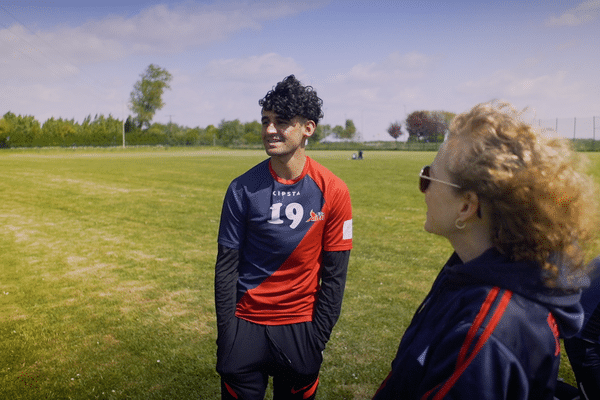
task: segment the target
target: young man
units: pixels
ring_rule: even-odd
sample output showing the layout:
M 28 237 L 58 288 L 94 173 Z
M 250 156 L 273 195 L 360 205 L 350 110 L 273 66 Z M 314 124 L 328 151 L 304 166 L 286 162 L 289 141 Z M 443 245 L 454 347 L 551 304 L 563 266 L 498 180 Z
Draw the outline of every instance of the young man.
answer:
M 344 182 L 305 154 L 305 141 L 313 134 L 322 115 L 322 102 L 311 86 L 304 86 L 291 74 L 259 101 L 262 108 L 262 140 L 269 158 L 234 180 L 230 185 L 225 196 L 220 224 L 215 275 L 215 297 L 218 332 L 217 370 L 221 376 L 222 399 L 264 399 L 269 376 L 273 376 L 274 399 L 315 399 L 322 353 L 340 313 L 352 240 L 352 219 L 349 192 Z

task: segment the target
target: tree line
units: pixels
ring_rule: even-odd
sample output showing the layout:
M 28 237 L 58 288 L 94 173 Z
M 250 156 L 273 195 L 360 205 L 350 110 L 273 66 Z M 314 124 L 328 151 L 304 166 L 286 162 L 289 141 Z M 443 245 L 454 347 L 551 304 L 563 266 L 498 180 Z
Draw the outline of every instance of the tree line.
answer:
M 262 142 L 261 135 L 262 125 L 257 120 L 243 123 L 239 120 L 223 120 L 216 126 L 211 124 L 204 128 L 198 127 L 192 128 L 174 123 L 163 124 L 146 121 L 141 123 L 136 117 L 130 116 L 124 121 L 111 116 L 98 115 L 86 117 L 81 123 L 73 119 L 51 118 L 42 124 L 32 116 L 16 115 L 10 111 L 0 117 L 0 148 L 41 147 L 121 146 L 124 134 L 126 145 L 214 146 L 235 147 L 248 147 L 259 146 Z M 442 142 L 454 114 L 446 112 L 416 111 L 406 117 L 404 128 L 408 134 L 408 142 L 420 142 L 427 143 Z M 328 136 L 351 140 L 355 138 L 358 133 L 352 119 L 347 119 L 345 126 L 339 125 L 319 124 L 309 143 L 317 143 Z M 401 122 L 393 122 L 388 129 L 388 133 L 396 140 L 404 135 Z
M 109 116 L 99 115 L 86 117 L 81 123 L 73 119 L 51 118 L 42 124 L 32 116 L 15 114 L 7 111 L 0 119 L 0 148 L 45 147 L 122 146 L 124 133 L 126 146 L 141 145 L 202 146 L 251 147 L 261 144 L 261 122 L 255 121 L 243 123 L 237 119 L 232 121 L 222 120 L 217 126 L 209 125 L 204 128 L 198 127 L 192 128 L 172 123 L 145 123 L 141 126 L 132 115 L 125 121 Z M 309 143 L 315 143 L 330 135 L 340 138 L 352 139 L 356 132 L 352 120 L 347 120 L 345 128 L 339 125 L 334 127 L 326 124 L 319 124 L 314 135 L 309 139 Z

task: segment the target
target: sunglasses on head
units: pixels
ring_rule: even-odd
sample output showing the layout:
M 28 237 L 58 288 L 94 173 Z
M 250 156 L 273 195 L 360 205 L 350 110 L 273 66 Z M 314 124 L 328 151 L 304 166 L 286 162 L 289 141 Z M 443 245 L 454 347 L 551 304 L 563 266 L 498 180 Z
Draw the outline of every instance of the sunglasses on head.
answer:
M 419 175 L 420 179 L 419 184 L 420 191 L 425 194 L 432 180 L 441 183 L 458 188 L 462 188 L 458 185 L 448 182 L 433 178 L 430 175 L 431 165 L 426 165 L 428 166 L 423 167 Z

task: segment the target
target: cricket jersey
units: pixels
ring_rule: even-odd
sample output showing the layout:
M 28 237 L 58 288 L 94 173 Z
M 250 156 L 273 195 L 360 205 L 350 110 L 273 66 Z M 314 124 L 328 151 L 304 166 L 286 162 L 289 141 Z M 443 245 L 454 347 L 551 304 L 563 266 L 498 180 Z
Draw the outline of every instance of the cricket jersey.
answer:
M 302 174 L 294 180 L 286 180 L 277 176 L 267 159 L 234 180 L 230 185 L 225 196 L 218 237 L 219 244 L 239 251 L 236 317 L 255 323 L 266 325 L 281 325 L 311 321 L 320 287 L 322 252 L 346 251 L 352 249 L 352 220 L 350 196 L 346 184 L 324 167 L 307 157 Z

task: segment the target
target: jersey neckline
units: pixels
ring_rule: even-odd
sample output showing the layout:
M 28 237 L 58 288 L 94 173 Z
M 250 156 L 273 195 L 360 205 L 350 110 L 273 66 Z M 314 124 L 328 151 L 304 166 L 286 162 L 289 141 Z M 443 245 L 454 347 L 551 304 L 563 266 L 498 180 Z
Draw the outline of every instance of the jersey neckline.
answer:
M 289 180 L 279 177 L 272 167 L 271 163 L 271 159 L 269 159 L 268 165 L 270 173 L 276 181 L 282 184 L 289 185 L 295 184 L 301 180 L 306 176 L 308 172 L 309 164 L 312 160 L 307 156 L 306 155 L 306 160 L 303 169 L 302 173 L 296 178 L 291 180 Z

